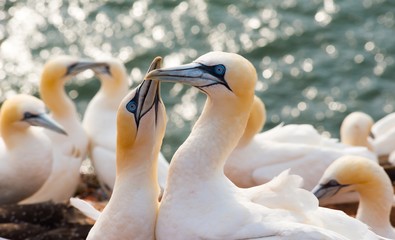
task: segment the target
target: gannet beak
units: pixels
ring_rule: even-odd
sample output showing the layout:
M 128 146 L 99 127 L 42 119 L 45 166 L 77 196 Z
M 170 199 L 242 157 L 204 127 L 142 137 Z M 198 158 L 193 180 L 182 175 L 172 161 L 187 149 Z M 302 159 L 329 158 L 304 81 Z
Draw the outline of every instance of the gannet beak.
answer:
M 211 86 L 216 84 L 220 84 L 224 85 L 229 89 L 230 89 L 227 83 L 224 78 L 225 70 L 225 66 L 222 65 L 208 66 L 200 63 L 195 62 L 183 65 L 175 67 L 158 69 L 150 72 L 146 75 L 146 79 L 150 79 L 162 81 L 167 82 L 177 82 L 194 86 L 200 88 Z
M 85 61 L 79 61 L 75 63 L 68 66 L 66 75 L 75 75 L 84 71 L 88 69 L 101 68 L 108 68 L 108 64 L 107 64 L 103 62 Z
M 340 184 L 337 181 L 333 180 L 332 180 L 325 184 L 319 184 L 312 189 L 311 192 L 319 199 L 321 199 L 333 196 L 334 195 L 344 187 L 349 186 Z
M 97 66 L 92 68 L 91 68 L 94 72 L 97 75 L 106 74 L 111 76 L 112 75 L 110 70 L 110 66 L 108 64 L 104 63 L 97 63 Z
M 135 109 L 135 120 L 138 127 L 141 118 L 154 107 L 155 114 L 157 114 L 158 105 L 161 101 L 160 92 L 160 82 L 158 81 L 145 78 L 144 80 L 137 88 L 135 96 L 132 100 L 128 102 L 127 107 L 130 111 L 131 110 Z M 151 64 L 148 70 L 148 72 L 153 70 L 161 66 L 162 61 L 162 57 L 156 57 Z
M 43 114 L 34 115 L 36 114 L 25 114 L 25 116 L 23 120 L 27 122 L 31 125 L 34 126 L 38 126 L 46 128 L 61 134 L 67 135 L 66 131 L 64 130 L 62 126 L 46 114 L 42 113 Z

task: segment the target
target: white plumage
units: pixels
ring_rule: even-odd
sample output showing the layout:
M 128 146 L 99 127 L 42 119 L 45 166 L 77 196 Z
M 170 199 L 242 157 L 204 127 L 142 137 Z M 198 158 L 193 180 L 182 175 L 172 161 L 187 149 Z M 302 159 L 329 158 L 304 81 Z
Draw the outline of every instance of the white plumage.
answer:
M 263 186 L 246 189 L 236 187 L 223 173 L 223 167 L 227 158 L 236 146 L 245 128 L 253 101 L 256 73 L 255 69 L 249 61 L 239 55 L 220 52 L 211 52 L 200 57 L 191 64 L 170 68 L 155 70 L 149 73 L 147 77 L 155 80 L 181 82 L 192 85 L 200 89 L 208 95 L 204 109 L 188 138 L 176 152 L 171 162 L 167 186 L 159 210 L 156 228 L 156 238 L 161 239 L 379 239 L 366 225 L 338 211 L 330 210 L 318 207 L 318 201 L 311 193 L 296 186 L 291 196 L 276 192 L 278 200 L 296 202 L 288 205 L 301 206 L 297 209 L 306 209 L 306 211 L 298 211 L 287 209 L 280 203 L 272 207 L 265 206 L 266 200 L 259 200 L 258 196 L 268 193 Z M 281 178 L 288 178 L 285 172 L 280 178 L 279 182 L 289 182 Z
M 65 134 L 61 126 L 47 115 L 44 103 L 40 100 L 32 96 L 22 94 L 11 97 L 4 102 L 0 111 L 0 131 L 1 135 L 0 142 L 0 204 L 5 204 L 16 203 L 30 196 L 41 187 L 51 172 L 53 159 L 52 150 L 52 143 L 42 128 L 32 127 L 35 126 L 41 126 L 55 132 Z

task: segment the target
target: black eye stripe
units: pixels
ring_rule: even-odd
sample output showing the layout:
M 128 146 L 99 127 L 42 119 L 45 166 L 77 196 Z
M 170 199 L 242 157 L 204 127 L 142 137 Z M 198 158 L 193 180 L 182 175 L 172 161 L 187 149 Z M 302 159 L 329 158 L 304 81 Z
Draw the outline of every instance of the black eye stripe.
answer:
M 222 64 L 215 65 L 211 66 L 209 66 L 199 63 L 200 64 L 199 68 L 218 78 L 221 81 L 217 83 L 220 83 L 230 90 L 231 91 L 232 91 L 224 77 L 226 72 L 226 67 Z M 216 85 L 214 84 L 210 84 L 206 86 Z M 200 86 L 203 87 L 207 87 L 205 86 Z
M 226 72 L 226 68 L 225 66 L 221 64 L 217 65 L 209 66 L 202 64 L 201 65 L 202 66 L 198 67 L 213 75 L 219 78 L 224 81 L 224 76 Z
M 25 112 L 23 118 L 24 119 L 28 119 L 33 118 L 38 116 L 39 115 L 35 114 L 29 112 Z
M 327 187 L 333 187 L 340 186 L 340 184 L 335 180 L 331 180 L 322 186 Z

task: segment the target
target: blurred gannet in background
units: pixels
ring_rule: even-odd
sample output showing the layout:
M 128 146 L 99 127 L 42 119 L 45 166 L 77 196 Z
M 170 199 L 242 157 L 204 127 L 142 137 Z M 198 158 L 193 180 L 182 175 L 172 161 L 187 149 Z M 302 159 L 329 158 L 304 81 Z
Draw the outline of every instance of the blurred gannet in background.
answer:
M 52 151 L 52 144 L 49 138 L 43 131 L 43 129 L 32 127 L 30 126 L 39 126 L 61 134 L 67 134 L 60 125 L 47 115 L 44 103 L 35 97 L 28 95 L 20 94 L 7 99 L 3 104 L 0 111 L 0 131 L 1 135 L 0 142 L 0 204 L 5 204 L 16 203 L 28 197 L 38 190 L 48 177 L 51 172 L 53 158 Z
M 364 156 L 377 162 L 376 155 L 364 147 L 352 147 L 342 143 L 339 143 L 337 139 L 327 137 L 320 134 L 312 125 L 306 124 L 298 124 L 280 125 L 267 131 L 259 133 L 263 127 L 266 117 L 266 112 L 263 102 L 257 97 L 255 97 L 251 112 L 244 133 L 235 149 L 226 162 L 224 170 L 227 177 L 240 187 L 250 187 L 266 183 L 286 169 L 291 168 L 290 173 L 301 176 L 304 180 L 303 188 L 310 190 L 316 185 L 326 168 L 335 160 L 341 156 L 348 154 Z M 354 194 L 346 194 L 343 199 L 337 199 L 337 201 L 357 201 L 357 196 Z
M 356 218 L 369 225 L 374 232 L 384 237 L 395 239 L 395 231 L 390 222 L 390 215 L 392 208 L 394 193 L 393 187 L 391 182 L 384 170 L 381 166 L 365 158 L 351 155 L 349 156 L 344 156 L 338 159 L 330 165 L 323 175 L 318 185 L 313 190 L 314 194 L 319 198 L 325 198 L 348 191 L 353 190 L 357 191 L 360 195 L 360 199 L 358 208 Z
M 356 146 L 366 146 L 372 149 L 378 157 L 381 163 L 385 165 L 387 161 L 394 162 L 395 158 L 395 113 L 389 114 L 376 122 L 367 114 L 362 112 L 352 112 L 343 120 L 340 133 L 342 142 Z M 347 133 L 349 137 L 344 137 Z M 348 134 L 349 132 L 353 132 L 353 134 Z
M 106 63 L 106 65 L 93 69 L 95 73 L 100 80 L 102 86 L 89 103 L 85 112 L 83 122 L 83 126 L 90 140 L 89 147 L 89 156 L 92 161 L 96 174 L 103 189 L 109 194 L 112 192 L 116 176 L 116 122 L 117 111 L 120 103 L 127 93 L 129 89 L 129 81 L 124 64 L 117 59 L 113 58 L 101 62 Z M 158 161 L 159 165 L 158 170 L 159 175 L 158 177 L 161 188 L 164 188 L 166 181 L 169 164 L 160 152 Z
M 49 60 L 45 65 L 42 73 L 39 91 L 42 99 L 51 111 L 51 116 L 63 126 L 68 135 L 65 136 L 46 131 L 52 142 L 53 154 L 53 165 L 51 173 L 49 177 L 42 187 L 33 195 L 21 203 L 34 203 L 52 200 L 52 201 L 57 202 L 67 201 L 74 194 L 80 179 L 80 168 L 81 162 L 85 159 L 88 143 L 88 139 L 82 127 L 78 113 L 74 104 L 65 91 L 64 86 L 67 81 L 77 74 L 87 69 L 96 67 L 103 66 L 103 63 L 98 63 L 85 61 L 81 61 L 75 58 L 67 56 L 61 56 Z
M 348 239 L 379 239 L 366 225 L 342 212 L 318 207 L 318 201 L 313 194 L 296 186 L 292 190 L 295 195 L 290 194 L 283 196 L 265 185 L 246 189 L 238 188 L 224 175 L 223 168 L 226 160 L 238 143 L 245 129 L 253 102 L 256 79 L 256 70 L 249 61 L 237 54 L 218 52 L 211 52 L 200 57 L 192 63 L 176 67 L 154 70 L 147 75 L 146 79 L 184 83 L 197 87 L 208 96 L 204 109 L 187 139 L 175 153 L 171 162 L 167 184 L 159 209 L 156 228 L 156 238 L 161 239 Z M 286 179 L 298 177 L 284 172 L 280 177 L 282 182 Z M 269 194 L 277 199 L 269 208 L 263 204 L 270 202 Z M 288 204 L 289 208 L 282 208 Z
M 90 232 L 87 239 L 155 239 L 155 224 L 158 207 L 158 197 L 160 192 L 157 178 L 158 156 L 164 135 L 166 126 L 166 116 L 165 109 L 160 96 L 160 86 L 158 81 L 150 81 L 144 80 L 141 84 L 123 99 L 119 107 L 117 115 L 116 178 L 113 192 L 108 204 L 106 206 Z M 152 61 L 149 71 L 155 69 L 161 66 L 162 58 L 158 57 Z

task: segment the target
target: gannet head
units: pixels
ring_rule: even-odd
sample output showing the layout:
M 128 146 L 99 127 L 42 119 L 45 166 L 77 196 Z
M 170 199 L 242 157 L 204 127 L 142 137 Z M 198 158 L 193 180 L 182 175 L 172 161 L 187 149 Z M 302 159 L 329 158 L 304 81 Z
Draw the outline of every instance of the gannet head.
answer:
M 165 132 L 166 124 L 166 118 L 165 107 L 161 100 L 160 91 L 160 83 L 157 81 L 148 81 L 145 79 L 141 84 L 134 89 L 122 100 L 117 113 L 117 146 L 127 149 L 137 145 L 143 148 L 150 148 L 152 152 L 156 148 L 158 152 Z M 161 67 L 162 57 L 157 57 L 152 62 L 148 71 Z
M 239 102 L 248 102 L 250 106 L 253 100 L 255 84 L 257 79 L 256 71 L 253 65 L 246 59 L 238 54 L 222 52 L 210 52 L 203 55 L 191 63 L 175 67 L 158 69 L 150 72 L 146 77 L 149 79 L 153 79 L 162 81 L 177 82 L 188 84 L 196 87 L 205 93 L 212 99 L 216 99 L 216 102 L 225 101 L 229 101 L 236 96 Z M 231 96 L 225 98 L 224 95 Z M 237 108 L 242 106 L 232 106 Z
M 317 186 L 311 191 L 320 199 L 332 196 L 344 188 L 347 191 L 356 190 L 360 193 L 369 188 L 368 184 L 374 184 L 381 180 L 379 176 L 386 176 L 385 171 L 377 163 L 363 157 L 348 155 L 340 157 L 336 160 L 327 168 Z M 389 179 L 387 179 L 388 185 L 392 186 Z
M 0 117 L 1 124 L 2 128 L 8 126 L 13 125 L 21 129 L 26 128 L 30 126 L 38 126 L 46 128 L 59 133 L 67 135 L 63 127 L 50 117 L 46 112 L 45 106 L 43 102 L 37 98 L 32 96 L 23 94 L 19 94 L 8 99 L 4 102 L 1 108 Z
M 363 146 L 367 147 L 372 151 L 372 146 L 367 142 L 367 138 L 371 135 L 371 129 L 374 123 L 373 119 L 365 113 L 361 112 L 354 112 L 345 117 L 341 125 L 340 132 L 341 141 L 346 144 L 354 146 Z
M 101 62 L 97 62 L 85 60 L 81 60 L 74 57 L 68 56 L 58 56 L 46 62 L 43 69 L 41 81 L 42 81 L 41 86 L 49 85 L 53 84 L 62 83 L 61 79 L 64 81 L 77 74 L 89 69 L 97 67 L 106 66 L 106 63 Z
M 97 75 L 101 81 L 102 85 L 106 88 L 114 88 L 117 86 L 128 86 L 130 84 L 126 69 L 123 63 L 119 60 L 115 58 L 112 58 L 98 62 L 97 63 L 98 67 L 93 67 L 92 69 L 95 73 L 96 77 Z

